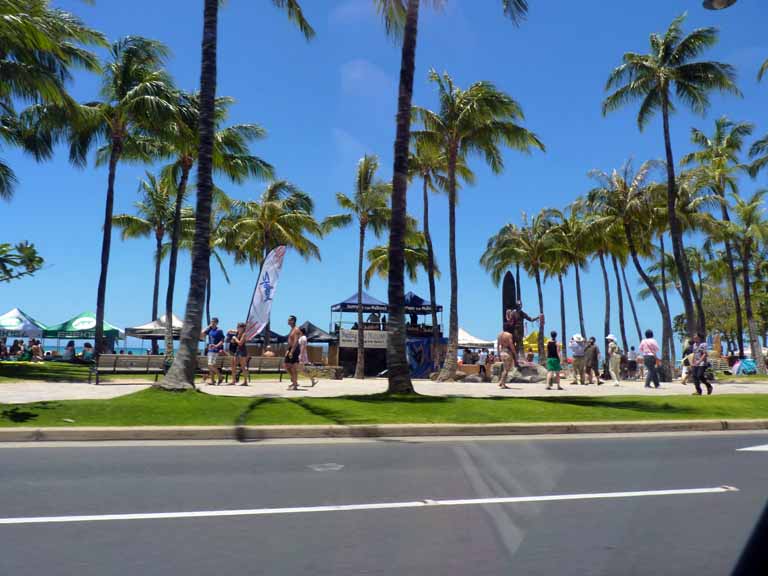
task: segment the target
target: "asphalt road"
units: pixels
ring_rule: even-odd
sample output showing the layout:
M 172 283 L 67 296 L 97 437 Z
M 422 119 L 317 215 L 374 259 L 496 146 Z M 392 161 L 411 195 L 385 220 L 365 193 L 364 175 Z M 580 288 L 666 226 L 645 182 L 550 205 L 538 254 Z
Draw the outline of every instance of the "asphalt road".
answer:
M 740 448 L 768 443 L 768 434 L 674 436 L 431 441 L 379 441 L 293 444 L 116 446 L 0 448 L 0 575 L 281 575 L 575 575 L 728 575 L 768 497 L 768 452 L 736 452 Z M 249 515 L 64 522 L 59 517 L 88 515 L 214 511 L 498 497 L 692 489 L 725 485 L 736 487 L 738 492 L 662 495 L 516 503 L 350 510 L 267 514 L 262 510 Z M 2 524 L 9 518 L 48 517 L 39 523 Z

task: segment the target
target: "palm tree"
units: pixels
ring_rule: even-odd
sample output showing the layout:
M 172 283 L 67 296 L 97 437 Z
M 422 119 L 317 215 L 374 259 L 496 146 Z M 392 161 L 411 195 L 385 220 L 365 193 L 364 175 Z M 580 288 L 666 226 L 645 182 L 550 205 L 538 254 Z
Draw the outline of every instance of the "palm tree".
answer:
M 142 199 L 135 203 L 137 215 L 125 214 L 114 215 L 113 224 L 122 231 L 122 239 L 154 237 L 155 242 L 154 261 L 154 276 L 151 319 L 158 319 L 158 304 L 161 264 L 165 236 L 173 221 L 173 201 L 175 194 L 172 181 L 168 179 L 160 180 L 154 175 L 147 171 L 145 180 L 140 181 L 139 188 Z M 153 354 L 157 354 L 157 340 L 152 340 Z
M 655 166 L 655 162 L 645 162 L 637 172 L 633 171 L 631 162 L 627 162 L 621 169 L 607 173 L 594 171 L 590 174 L 598 181 L 598 187 L 592 190 L 588 196 L 590 204 L 601 207 L 602 227 L 623 234 L 634 266 L 656 302 L 662 317 L 663 334 L 662 341 L 662 361 L 666 377 L 672 376 L 672 361 L 670 356 L 671 324 L 669 310 L 657 287 L 643 267 L 639 257 L 651 254 L 650 240 L 653 233 L 653 200 L 659 185 L 647 182 L 650 170 Z
M 93 146 L 103 144 L 97 155 L 97 164 L 108 163 L 108 180 L 101 255 L 101 266 L 97 294 L 96 317 L 96 352 L 102 352 L 104 347 L 103 327 L 106 289 L 111 243 L 115 177 L 118 165 L 126 149 L 131 149 L 131 159 L 149 160 L 156 156 L 156 148 L 146 134 L 154 127 L 168 121 L 176 111 L 171 79 L 162 67 L 169 50 L 160 42 L 136 36 L 128 36 L 112 44 L 102 77 L 101 100 L 80 105 L 77 118 L 69 133 L 71 160 L 78 165 L 85 165 L 89 151 Z
M 235 221 L 234 206 L 238 203 L 215 186 L 211 212 L 210 255 L 213 260 L 217 262 L 220 271 L 226 283 L 230 284 L 230 278 L 223 259 L 224 254 L 231 254 L 236 253 L 232 243 L 232 226 Z M 191 254 L 194 248 L 195 230 L 195 216 L 192 208 L 184 207 L 181 212 L 179 225 L 180 233 L 174 249 L 187 251 Z M 205 310 L 206 323 L 210 325 L 210 306 L 212 287 L 211 276 L 209 272 L 206 285 Z M 171 254 L 174 248 L 172 240 L 164 246 L 164 254 Z M 166 340 L 166 346 L 172 346 L 172 341 Z M 166 356 L 170 355 L 167 348 Z M 172 221 L 176 219 L 174 214 Z
M 768 224 L 764 216 L 765 211 L 764 200 L 768 194 L 768 190 L 761 190 L 754 193 L 750 198 L 744 199 L 735 194 L 731 194 L 733 203 L 732 207 L 736 216 L 735 221 L 728 223 L 723 223 L 723 233 L 732 240 L 741 258 L 744 305 L 752 357 L 757 364 L 759 374 L 766 374 L 766 368 L 764 356 L 758 340 L 758 330 L 752 303 L 752 285 L 751 272 L 754 262 L 754 255 L 768 239 Z
M 744 168 L 739 159 L 745 137 L 750 136 L 754 128 L 750 123 L 734 123 L 724 116 L 716 120 L 714 133 L 711 137 L 696 128 L 692 129 L 692 142 L 699 149 L 683 157 L 682 161 L 683 165 L 697 165 L 708 186 L 722 200 L 719 204 L 723 222 L 729 222 L 730 218 L 726 196 L 727 191 L 735 192 L 737 188 L 736 172 Z M 726 260 L 728 267 L 730 287 L 736 313 L 737 331 L 737 339 L 740 357 L 743 357 L 744 348 L 741 304 L 738 289 L 734 255 L 730 242 L 727 238 L 724 243 Z
M 603 102 L 603 114 L 613 111 L 630 102 L 641 100 L 637 121 L 641 131 L 653 115 L 661 109 L 665 146 L 667 177 L 667 202 L 669 226 L 675 260 L 683 296 L 688 332 L 692 335 L 695 330 L 694 306 L 691 297 L 690 274 L 684 255 L 683 234 L 675 209 L 677 202 L 677 185 L 669 124 L 669 114 L 675 110 L 672 94 L 673 89 L 678 100 L 687 105 L 696 113 L 704 113 L 709 106 L 708 94 L 714 90 L 740 94 L 734 82 L 735 72 L 730 65 L 718 62 L 696 60 L 704 51 L 717 43 L 718 31 L 714 28 L 699 28 L 684 36 L 682 26 L 686 14 L 676 18 L 664 34 L 651 34 L 650 39 L 651 52 L 647 54 L 627 53 L 623 56 L 623 63 L 612 71 L 606 85 L 606 91 L 614 90 Z
M 404 261 L 405 269 L 409 280 L 413 283 L 417 281 L 419 268 L 427 272 L 429 268 L 429 256 L 425 234 L 418 230 L 414 220 L 405 237 Z M 373 277 L 377 276 L 386 280 L 389 272 L 389 250 L 387 245 L 380 245 L 367 250 L 368 267 L 365 272 L 365 286 L 368 287 Z M 435 277 L 440 278 L 439 268 L 433 263 L 432 271 Z
M 561 343 L 566 336 L 566 316 L 565 295 L 563 278 L 571 264 L 569 253 L 563 250 L 559 243 L 560 237 L 562 230 L 558 221 L 562 216 L 561 212 L 557 210 L 549 210 L 545 211 L 553 222 L 556 241 L 549 245 L 543 262 L 544 276 L 545 281 L 553 277 L 557 278 L 559 287 L 560 305 L 560 325 Z M 562 361 L 565 362 L 567 358 L 567 350 L 562 346 Z
M 79 69 L 91 72 L 100 72 L 98 58 L 85 47 L 102 47 L 107 45 L 104 35 L 89 28 L 73 14 L 50 7 L 48 0 L 0 0 L 0 112 L 0 139 L 32 154 L 37 161 L 51 157 L 54 141 L 50 135 L 40 130 L 34 114 L 29 116 L 29 122 L 21 121 L 14 107 L 19 102 L 33 103 L 42 109 L 50 105 L 68 109 L 75 108 L 74 103 L 66 88 L 74 70 Z M 0 199 L 10 199 L 13 194 L 16 178 L 10 166 L 0 160 Z
M 162 156 L 173 159 L 173 163 L 168 169 L 177 185 L 178 191 L 174 208 L 173 223 L 171 227 L 171 243 L 168 280 L 166 296 L 166 316 L 170 318 L 173 311 L 175 284 L 179 244 L 182 206 L 187 194 L 189 175 L 198 159 L 200 107 L 200 95 L 181 92 L 178 96 L 178 113 L 174 121 L 164 125 L 156 136 L 162 149 Z M 239 124 L 221 128 L 229 115 L 229 109 L 234 102 L 233 98 L 221 97 L 215 99 L 214 114 L 215 131 L 212 164 L 214 173 L 227 177 L 231 182 L 242 183 L 248 176 L 266 181 L 274 177 L 274 168 L 259 157 L 250 154 L 249 143 L 263 138 L 266 134 L 263 128 L 254 124 Z M 173 332 L 170 324 L 166 328 L 165 343 L 166 356 L 170 358 L 173 354 Z M 210 295 L 210 285 L 205 291 Z
M 498 233 L 489 240 L 488 246 L 481 259 L 481 263 L 490 274 L 497 286 L 505 272 L 513 263 L 520 262 L 525 271 L 536 280 L 540 316 L 538 335 L 538 355 L 540 364 L 544 362 L 544 309 L 542 285 L 542 273 L 546 266 L 551 251 L 555 245 L 555 236 L 550 233 L 554 225 L 548 212 L 541 212 L 529 220 L 526 214 L 522 213 L 522 225 L 519 227 L 512 224 L 505 225 Z
M 458 285 L 455 241 L 456 236 L 457 165 L 471 154 L 482 154 L 492 171 L 497 174 L 503 171 L 504 165 L 500 144 L 528 153 L 533 148 L 545 149 L 536 135 L 519 125 L 524 116 L 521 107 L 515 100 L 488 82 L 477 82 L 464 91 L 456 85 L 447 73 L 440 75 L 432 69 L 428 78 L 437 85 L 440 104 L 439 113 L 423 108 L 414 106 L 414 113 L 423 125 L 422 129 L 414 132 L 415 141 L 440 150 L 448 159 L 449 243 L 451 289 L 449 337 L 445 363 L 438 379 L 442 381 L 455 378 L 457 365 L 458 329 Z
M 311 258 L 320 259 L 319 248 L 311 239 L 322 234 L 321 226 L 314 217 L 314 203 L 311 197 L 297 186 L 285 180 L 278 180 L 268 184 L 258 200 L 241 203 L 236 201 L 230 220 L 228 238 L 224 243 L 234 253 L 236 262 L 247 261 L 251 266 L 258 265 L 259 273 L 270 251 L 281 245 L 288 247 L 307 260 Z M 270 326 L 268 321 L 263 340 L 266 346 L 270 342 Z
M 392 215 L 390 225 L 390 265 L 388 295 L 390 314 L 388 325 L 389 334 L 388 357 L 388 393 L 414 393 L 405 349 L 406 339 L 404 312 L 404 269 L 403 254 L 406 223 L 406 200 L 411 119 L 411 111 L 420 0 L 373 0 L 384 20 L 387 32 L 402 37 L 402 46 L 394 154 L 392 201 Z M 525 17 L 528 7 L 527 0 L 502 0 L 503 13 L 517 24 Z M 443 0 L 431 0 L 438 6 Z M 455 370 L 455 357 L 452 361 Z
M 160 386 L 170 390 L 194 388 L 194 377 L 197 365 L 197 353 L 209 267 L 210 247 L 210 218 L 213 189 L 213 161 L 215 142 L 217 65 L 217 33 L 219 0 L 204 0 L 201 84 L 200 93 L 196 226 L 190 287 L 187 302 L 179 352 L 172 366 Z M 272 4 L 278 8 L 285 10 L 290 20 L 294 21 L 307 39 L 314 35 L 314 31 L 304 17 L 300 6 L 296 0 L 272 0 Z
M 551 210 L 552 216 L 557 223 L 554 233 L 557 237 L 557 243 L 560 250 L 574 270 L 580 333 L 586 336 L 583 308 L 580 270 L 586 270 L 587 264 L 587 255 L 589 251 L 588 241 L 591 231 L 592 221 L 586 217 L 580 204 L 573 202 L 564 213 L 556 210 Z M 561 334 L 564 339 L 565 334 Z
M 357 221 L 359 238 L 358 253 L 357 331 L 358 341 L 357 361 L 354 378 L 364 378 L 365 349 L 364 344 L 364 330 L 362 304 L 363 270 L 366 232 L 370 228 L 377 237 L 383 232 L 391 218 L 389 203 L 392 185 L 376 178 L 379 165 L 378 157 L 366 155 L 359 161 L 356 174 L 354 195 L 350 197 L 342 193 L 336 194 L 337 203 L 346 213 L 327 217 L 322 225 L 325 232 L 336 228 L 345 227 Z M 389 259 L 389 272 L 393 266 L 391 249 Z M 399 258 L 403 258 L 402 251 Z
M 447 158 L 440 150 L 416 143 L 415 148 L 409 160 L 409 171 L 413 177 L 421 177 L 423 185 L 423 232 L 427 253 L 427 269 L 429 285 L 432 321 L 433 338 L 434 342 L 438 342 L 440 338 L 440 328 L 437 320 L 436 301 L 435 268 L 434 255 L 429 226 L 429 191 L 445 191 L 448 185 L 446 175 L 448 167 Z M 465 182 L 470 184 L 474 183 L 474 175 L 464 162 L 458 162 L 457 167 L 457 173 Z M 404 255 L 406 269 L 409 265 L 407 240 Z

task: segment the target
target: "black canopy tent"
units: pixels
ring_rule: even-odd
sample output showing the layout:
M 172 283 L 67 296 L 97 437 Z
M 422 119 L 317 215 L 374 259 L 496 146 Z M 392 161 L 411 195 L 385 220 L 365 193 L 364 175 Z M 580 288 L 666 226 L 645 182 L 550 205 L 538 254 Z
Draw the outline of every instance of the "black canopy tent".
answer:
M 363 313 L 388 313 L 388 305 L 364 292 L 362 292 L 362 297 L 361 301 Z M 345 300 L 332 306 L 331 309 L 332 312 L 357 312 L 358 304 L 358 294 L 356 293 Z
M 309 343 L 324 344 L 328 344 L 336 342 L 337 338 L 308 321 L 306 321 L 299 327 L 304 330 Z
M 281 335 L 271 330 L 270 331 L 270 342 L 278 344 L 287 343 L 287 335 Z M 262 332 L 249 341 L 249 343 L 258 344 L 262 344 L 264 341 L 264 332 Z
M 420 315 L 431 314 L 431 306 L 430 302 L 422 298 L 413 292 L 409 292 L 405 294 L 405 313 L 410 314 L 414 313 Z M 442 313 L 443 309 L 442 305 L 436 305 L 436 312 Z

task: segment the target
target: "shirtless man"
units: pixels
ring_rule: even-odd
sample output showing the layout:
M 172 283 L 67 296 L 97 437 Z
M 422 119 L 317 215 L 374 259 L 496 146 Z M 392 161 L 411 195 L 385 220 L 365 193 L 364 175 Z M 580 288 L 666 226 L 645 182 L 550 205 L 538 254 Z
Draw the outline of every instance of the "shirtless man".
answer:
M 513 366 L 518 367 L 514 342 L 512 334 L 506 331 L 502 331 L 497 338 L 497 345 L 503 365 L 502 371 L 500 376 L 499 385 L 500 388 L 509 389 L 510 387 L 506 385 L 509 370 Z
M 299 340 L 302 334 L 296 324 L 296 317 L 292 315 L 288 319 L 288 323 L 290 330 L 288 337 L 288 349 L 285 356 L 285 365 L 291 379 L 291 384 L 287 390 L 298 390 L 298 369 L 300 362 L 300 345 Z

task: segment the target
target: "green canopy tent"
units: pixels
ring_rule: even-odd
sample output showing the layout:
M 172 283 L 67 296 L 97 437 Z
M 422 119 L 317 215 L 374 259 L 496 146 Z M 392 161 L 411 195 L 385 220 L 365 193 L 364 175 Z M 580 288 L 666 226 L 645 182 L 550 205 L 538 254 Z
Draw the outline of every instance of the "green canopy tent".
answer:
M 91 340 L 95 339 L 96 316 L 91 312 L 84 312 L 58 325 L 52 325 L 46 328 L 43 332 L 43 337 L 48 338 L 78 340 Z M 118 328 L 104 321 L 103 325 L 104 333 L 104 337 L 108 340 L 114 340 L 124 338 L 124 333 Z

